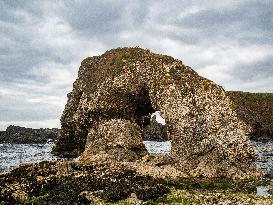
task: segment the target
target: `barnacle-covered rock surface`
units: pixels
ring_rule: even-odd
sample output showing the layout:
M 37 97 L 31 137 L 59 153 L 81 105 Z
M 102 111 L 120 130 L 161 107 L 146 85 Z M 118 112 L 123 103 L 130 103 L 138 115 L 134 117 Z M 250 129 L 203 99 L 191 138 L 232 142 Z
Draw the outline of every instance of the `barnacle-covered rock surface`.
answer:
M 239 120 L 223 88 L 209 80 L 200 76 L 188 66 L 184 65 L 181 61 L 165 55 L 156 54 L 140 48 L 118 48 L 106 52 L 100 56 L 88 57 L 81 64 L 78 75 L 78 79 L 74 82 L 72 92 L 68 94 L 68 100 L 61 119 L 62 129 L 52 153 L 65 156 L 81 156 L 81 160 L 86 162 L 102 158 L 102 159 L 113 158 L 119 161 L 131 161 L 138 160 L 148 154 L 141 143 L 141 131 L 148 125 L 143 119 L 155 111 L 159 111 L 166 121 L 167 137 L 172 142 L 172 150 L 169 159 L 170 165 L 192 176 L 243 178 L 253 177 L 258 174 L 254 163 L 255 157 L 248 136 L 250 128 Z

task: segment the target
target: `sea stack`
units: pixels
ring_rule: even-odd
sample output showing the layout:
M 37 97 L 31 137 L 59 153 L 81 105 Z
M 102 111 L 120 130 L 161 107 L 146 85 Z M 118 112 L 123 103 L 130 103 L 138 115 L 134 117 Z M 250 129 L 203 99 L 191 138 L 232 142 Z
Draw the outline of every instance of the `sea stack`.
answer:
M 73 90 L 68 95 L 68 100 L 61 119 L 62 128 L 52 153 L 63 156 L 80 156 L 81 161 L 87 163 L 91 161 L 112 159 L 121 162 L 133 162 L 141 159 L 148 153 L 142 142 L 142 132 L 149 123 L 142 121 L 155 111 L 159 111 L 166 122 L 166 137 L 172 142 L 172 150 L 168 161 L 172 167 L 194 176 L 241 178 L 253 177 L 257 172 L 254 162 L 255 156 L 248 136 L 250 129 L 244 122 L 238 119 L 232 103 L 222 87 L 199 75 L 188 66 L 184 65 L 181 61 L 165 55 L 156 54 L 140 48 L 118 48 L 106 52 L 100 56 L 89 57 L 83 60 L 79 69 L 78 78 L 73 85 Z

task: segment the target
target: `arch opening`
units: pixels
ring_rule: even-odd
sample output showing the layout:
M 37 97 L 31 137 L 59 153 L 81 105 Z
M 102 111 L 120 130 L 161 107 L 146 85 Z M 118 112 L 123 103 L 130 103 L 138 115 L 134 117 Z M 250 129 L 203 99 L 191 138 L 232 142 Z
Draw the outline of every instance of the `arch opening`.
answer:
M 155 110 L 155 109 L 152 105 L 150 97 L 148 88 L 144 85 L 140 90 L 137 95 L 130 95 L 129 98 L 131 102 L 135 108 L 135 118 L 137 123 L 141 129 L 141 134 L 142 140 L 148 152 L 156 154 L 167 154 L 171 152 L 171 143 L 168 138 L 166 122 L 164 118 L 160 115 L 160 111 Z
M 171 143 L 168 138 L 167 129 L 166 123 L 164 118 L 161 116 L 159 111 L 156 111 L 150 115 L 150 124 L 144 127 L 142 131 L 142 136 L 143 142 L 145 146 L 149 153 L 156 154 L 169 154 L 171 151 Z

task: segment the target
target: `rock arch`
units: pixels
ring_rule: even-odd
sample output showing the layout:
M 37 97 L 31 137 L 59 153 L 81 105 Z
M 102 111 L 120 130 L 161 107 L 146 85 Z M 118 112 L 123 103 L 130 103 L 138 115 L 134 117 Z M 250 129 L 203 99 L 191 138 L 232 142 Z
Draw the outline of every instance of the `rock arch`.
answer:
M 204 175 L 212 177 L 224 176 L 228 177 L 235 176 L 241 177 L 254 174 L 256 170 L 254 163 L 254 153 L 247 135 L 248 127 L 237 118 L 236 114 L 232 109 L 231 102 L 221 87 L 199 75 L 189 67 L 185 66 L 182 62 L 171 57 L 152 53 L 150 51 L 139 48 L 121 48 L 108 51 L 103 55 L 85 59 L 82 63 L 79 72 L 79 77 L 74 85 L 61 120 L 62 130 L 53 152 L 60 155 L 71 154 L 78 155 L 82 153 L 82 159 L 95 159 L 100 156 L 106 159 L 110 158 L 128 161 L 139 159 L 148 153 L 141 142 L 141 118 L 151 111 L 158 110 L 167 121 L 168 136 L 172 142 L 172 166 L 194 175 Z M 71 145 L 70 141 L 73 137 L 74 148 L 67 150 L 65 145 Z M 72 97 L 78 96 L 81 92 L 80 99 Z

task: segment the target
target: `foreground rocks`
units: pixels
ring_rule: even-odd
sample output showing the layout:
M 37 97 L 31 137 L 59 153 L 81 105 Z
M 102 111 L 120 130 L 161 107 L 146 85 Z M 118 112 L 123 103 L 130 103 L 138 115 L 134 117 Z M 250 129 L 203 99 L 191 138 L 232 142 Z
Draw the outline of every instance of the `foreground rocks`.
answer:
M 6 131 L 2 131 L 0 134 L 0 143 L 6 143 L 25 144 L 34 144 L 45 143 L 49 140 L 55 140 L 57 137 L 59 130 L 60 129 L 54 128 L 53 129 L 45 128 L 35 129 L 16 126 L 11 125 L 7 127 Z
M 230 97 L 234 103 L 233 108 L 238 115 L 238 117 L 252 128 L 251 139 L 256 140 L 273 140 L 273 93 L 254 93 L 229 91 L 227 93 Z
M 58 155 L 65 156 L 80 156 L 84 162 L 98 160 L 97 155 L 102 161 L 112 157 L 120 161 L 131 161 L 139 159 L 145 155 L 140 143 L 142 136 L 150 137 L 142 134 L 149 124 L 143 123 L 143 119 L 156 111 L 160 111 L 167 124 L 166 125 L 167 138 L 171 140 L 172 144 L 171 160 L 174 167 L 186 173 L 196 176 L 242 178 L 256 177 L 257 171 L 254 163 L 255 159 L 254 153 L 247 135 L 250 128 L 238 119 L 231 102 L 222 88 L 211 81 L 200 76 L 189 67 L 184 65 L 181 61 L 168 56 L 158 54 L 139 48 L 121 48 L 108 51 L 102 55 L 86 58 L 81 64 L 78 78 L 73 85 L 73 91 L 68 94 L 68 100 L 61 119 L 62 128 L 53 152 Z
M 245 181 L 232 181 L 228 179 L 218 179 L 192 178 L 185 175 L 178 170 L 164 165 L 163 160 L 158 158 L 158 156 L 149 156 L 154 158 L 153 160 L 130 162 L 117 162 L 113 161 L 101 162 L 94 162 L 87 164 L 83 164 L 79 162 L 67 161 L 43 162 L 36 164 L 25 164 L 14 170 L 9 173 L 0 175 L 0 204 L 8 204 L 57 205 L 61 204 L 65 205 L 88 204 L 125 204 L 141 202 L 145 204 L 232 204 L 268 204 L 273 204 L 273 197 L 264 198 L 254 196 L 256 182 L 251 180 Z
M 244 205 L 269 205 L 273 203 L 272 198 L 272 197 L 266 198 L 268 197 L 256 197 L 252 194 L 250 194 L 226 191 L 218 191 L 220 190 L 212 191 L 200 192 L 200 190 L 194 191 L 182 190 L 178 190 L 174 189 L 163 199 L 158 201 L 156 204 L 160 205 L 167 204 L 171 205 L 186 204 L 198 205 L 200 204 L 211 205 L 215 205 L 219 204 L 224 205 L 233 205 L 237 204 Z

